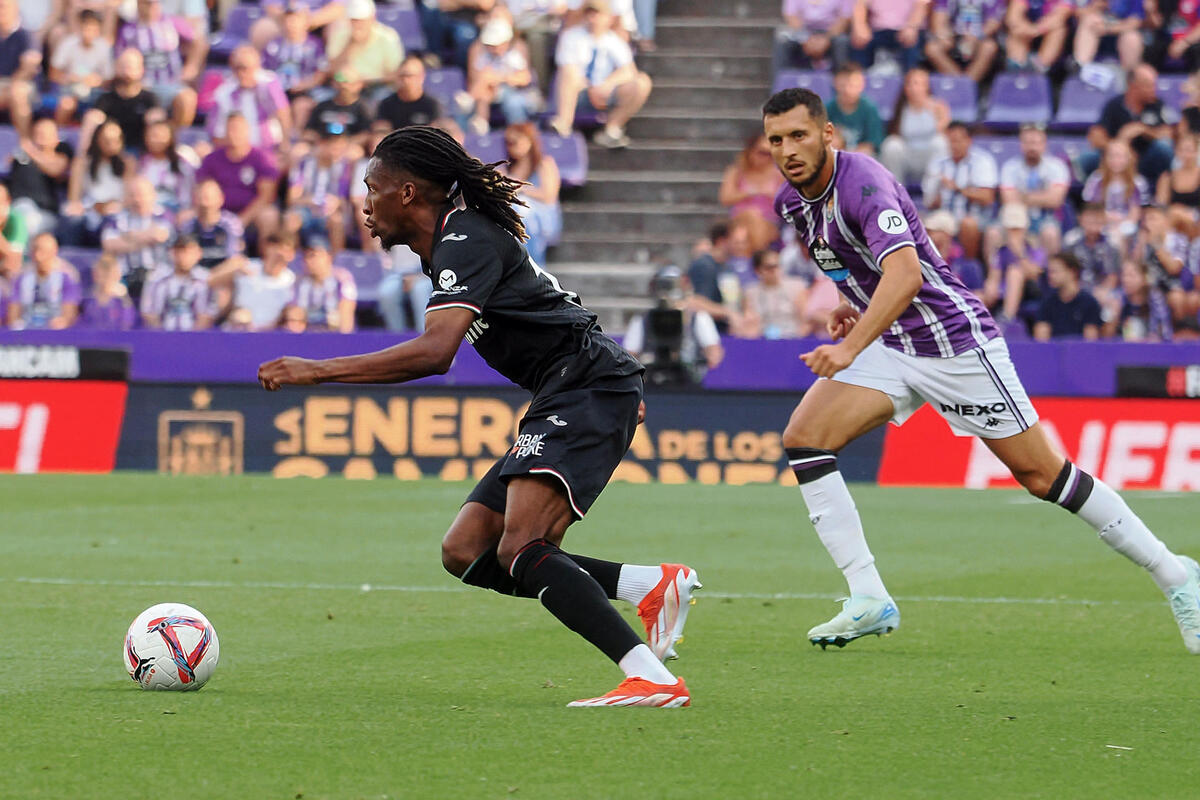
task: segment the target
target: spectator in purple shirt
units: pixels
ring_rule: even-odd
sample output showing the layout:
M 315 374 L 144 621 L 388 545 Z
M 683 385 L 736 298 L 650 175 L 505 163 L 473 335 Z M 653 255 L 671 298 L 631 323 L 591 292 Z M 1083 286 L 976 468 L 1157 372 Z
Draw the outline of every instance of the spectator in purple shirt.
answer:
M 1005 5 L 1003 0 L 934 0 L 925 52 L 937 73 L 952 75 L 966 75 L 977 83 L 982 82 L 994 63 L 1000 50 L 996 40 L 1004 24 Z
M 802 67 L 825 70 L 847 59 L 849 44 L 848 34 L 854 0 L 783 0 L 781 9 L 786 25 L 777 29 L 773 60 L 773 73 L 788 67 Z
M 345 249 L 349 196 L 349 184 L 355 166 L 347 153 L 349 136 L 338 126 L 331 126 L 324 130 L 314 152 L 300 160 L 289 174 L 288 207 L 285 217 L 285 226 L 287 230 L 302 237 L 314 234 L 328 236 L 333 254 Z
M 214 108 L 207 113 L 208 129 L 216 143 L 224 142 L 226 135 L 226 124 L 229 114 L 237 111 L 244 115 L 250 125 L 251 144 L 256 147 L 273 150 L 290 139 L 292 128 L 291 110 L 284 89 L 272 72 L 262 69 L 260 54 L 248 44 L 234 49 L 230 59 L 233 76 L 220 85 L 214 95 Z
M 0 0 L 0 110 L 7 110 L 13 125 L 21 135 L 29 135 L 31 125 L 34 94 L 34 86 L 41 64 L 41 52 L 33 36 L 22 26 L 16 0 Z
M 328 241 L 315 235 L 306 242 L 303 254 L 305 273 L 297 282 L 292 301 L 288 306 L 304 310 L 307 329 L 350 333 L 354 331 L 357 289 L 352 275 L 346 270 L 333 265 Z M 284 317 L 289 311 L 285 308 Z
M 218 183 L 225 196 L 225 209 L 235 213 L 244 228 L 254 227 L 261 238 L 278 229 L 280 219 L 279 210 L 275 203 L 278 187 L 279 172 L 272 154 L 251 144 L 250 124 L 240 112 L 228 114 L 226 125 L 227 144 L 216 149 L 205 158 L 196 174 L 197 182 L 212 178 Z
M 128 49 L 136 49 L 142 53 L 148 82 L 164 107 L 171 108 L 173 120 L 177 127 L 189 127 L 196 114 L 197 93 L 190 85 L 197 80 L 207 50 L 198 39 L 204 33 L 193 31 L 190 24 L 182 18 L 170 17 L 163 13 L 161 0 L 137 0 L 137 19 L 121 27 L 114 48 L 118 54 Z
M 244 252 L 244 231 L 236 215 L 224 209 L 225 201 L 220 185 L 216 180 L 209 178 L 200 182 L 195 188 L 193 201 L 194 211 L 190 211 L 181 216 L 177 229 L 180 233 L 186 233 L 196 238 L 203 252 L 198 266 L 208 270 L 215 269 Z
M 1107 142 L 1099 169 L 1088 178 L 1083 187 L 1082 198 L 1085 203 L 1100 203 L 1104 205 L 1107 221 L 1104 232 L 1114 242 L 1122 241 L 1134 235 L 1138 227 L 1141 206 L 1150 200 L 1149 184 L 1136 170 L 1136 162 L 1130 145 L 1118 138 Z
M 121 266 L 115 257 L 106 254 L 97 259 L 92 268 L 93 288 L 91 294 L 83 301 L 79 324 L 82 327 L 109 330 L 129 330 L 136 326 L 138 318 L 137 310 L 121 280 Z
M 147 286 L 140 303 L 140 310 L 146 327 L 168 330 L 200 330 L 211 327 L 214 318 L 206 274 L 196 268 L 201 252 L 198 242 L 188 234 L 180 234 L 171 244 L 172 270 L 163 272 Z
M 983 291 L 984 302 L 991 308 L 998 321 L 1003 322 L 1020 318 L 1028 321 L 1036 311 L 1042 295 L 1041 281 L 1046 263 L 1046 255 L 1028 232 L 1029 221 L 1027 207 L 1017 204 L 1009 204 L 1002 207 L 999 221 L 1004 231 L 1004 244 L 999 248 L 988 272 Z
M 73 325 L 76 320 L 81 296 L 80 284 L 73 268 L 58 257 L 58 242 L 48 231 L 34 238 L 31 251 L 32 268 L 19 273 L 14 283 L 7 310 L 8 326 L 15 329 L 61 329 Z

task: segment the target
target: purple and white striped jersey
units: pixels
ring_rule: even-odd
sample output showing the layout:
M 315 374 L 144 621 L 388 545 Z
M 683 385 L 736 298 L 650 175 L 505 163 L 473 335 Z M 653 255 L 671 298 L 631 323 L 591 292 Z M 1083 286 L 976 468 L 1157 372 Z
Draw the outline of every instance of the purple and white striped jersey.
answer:
M 125 24 L 120 29 L 113 52 L 118 54 L 129 48 L 137 49 L 143 54 L 145 67 L 144 84 L 149 87 L 171 86 L 180 83 L 183 66 L 181 42 L 192 38 L 190 26 L 184 19 L 165 16 L 155 21 L 136 21 Z
M 354 165 L 350 160 L 345 158 L 334 161 L 323 167 L 314 153 L 303 158 L 290 172 L 290 185 L 302 187 L 303 197 L 308 197 L 313 209 L 322 209 L 327 196 L 331 195 L 343 200 L 349 197 L 350 182 L 354 171 Z
M 22 321 L 25 328 L 46 328 L 51 321 L 62 314 L 64 305 L 71 304 L 78 305 L 81 299 L 81 287 L 77 278 L 62 269 L 56 269 L 46 276 L 42 276 L 32 269 L 21 272 L 15 279 L 11 294 L 10 302 L 20 306 Z
M 865 311 L 882 275 L 880 265 L 886 256 L 905 247 L 914 247 L 925 279 L 913 302 L 881 336 L 884 345 L 909 355 L 928 357 L 950 357 L 972 350 L 1000 334 L 988 311 L 954 274 L 930 240 L 907 191 L 883 166 L 865 154 L 834 151 L 834 170 L 829 184 L 819 197 L 808 201 L 790 183 L 776 197 L 775 210 L 796 229 L 820 269 L 836 282 L 841 293 L 859 312 Z
M 310 328 L 338 329 L 340 321 L 339 303 L 343 300 L 357 300 L 357 288 L 352 274 L 344 268 L 334 267 L 329 277 L 319 282 L 307 273 L 297 280 L 291 304 L 304 309 L 307 315 L 307 323 Z
M 251 145 L 263 148 L 273 148 L 282 142 L 283 132 L 279 118 L 280 112 L 288 107 L 288 100 L 283 88 L 276 77 L 267 70 L 260 70 L 253 88 L 245 88 L 235 79 L 230 79 L 221 84 L 216 91 L 213 98 L 214 107 L 208 114 L 209 123 L 208 129 L 213 138 L 222 139 L 226 136 L 226 124 L 230 113 L 239 112 L 248 121 L 251 131 Z
M 181 275 L 174 270 L 162 274 L 148 283 L 141 296 L 141 311 L 143 315 L 157 317 L 160 329 L 167 330 L 186 331 L 195 329 L 201 317 L 212 317 L 213 310 L 205 271 L 196 269 L 186 275 Z
M 289 90 L 301 81 L 318 72 L 323 72 L 329 67 L 322 40 L 315 36 L 307 36 L 302 42 L 291 42 L 283 36 L 268 42 L 263 51 L 262 58 L 263 67 L 275 73 L 284 89 Z

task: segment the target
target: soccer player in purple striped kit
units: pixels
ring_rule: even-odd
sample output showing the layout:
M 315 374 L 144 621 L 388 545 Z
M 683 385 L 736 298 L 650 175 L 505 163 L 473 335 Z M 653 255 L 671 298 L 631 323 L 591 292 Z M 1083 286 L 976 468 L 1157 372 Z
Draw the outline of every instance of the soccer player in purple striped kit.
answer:
M 926 234 L 913 202 L 897 179 L 870 156 L 833 149 L 834 130 L 819 96 L 805 89 L 787 89 L 772 96 L 763 107 L 764 130 L 777 165 L 788 182 L 776 198 L 776 211 L 796 229 L 819 267 L 837 284 L 844 300 L 830 317 L 829 330 L 835 341 L 800 356 L 819 378 L 794 411 L 782 439 L 817 534 L 848 582 L 850 595 L 839 614 L 808 632 L 812 644 L 842 646 L 864 635 L 889 633 L 900 626 L 900 613 L 877 571 L 854 502 L 837 467 L 837 452 L 855 438 L 889 421 L 899 426 L 927 401 L 945 418 L 956 435 L 979 437 L 1031 494 L 1062 506 L 1092 526 L 1106 544 L 1147 570 L 1166 595 L 1189 653 L 1200 654 L 1200 567 L 1193 559 L 1173 554 L 1109 486 L 1075 466 L 1051 445 L 1017 376 L 1001 333 L 985 308 L 954 275 Z

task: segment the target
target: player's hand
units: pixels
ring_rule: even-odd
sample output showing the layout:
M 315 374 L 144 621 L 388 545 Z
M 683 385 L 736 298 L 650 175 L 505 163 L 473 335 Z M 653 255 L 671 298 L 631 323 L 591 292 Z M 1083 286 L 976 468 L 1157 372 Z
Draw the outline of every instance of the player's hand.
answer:
M 852 362 L 856 354 L 843 342 L 830 345 L 822 345 L 807 353 L 803 353 L 800 357 L 813 372 L 819 377 L 829 378 L 849 366 Z
M 841 339 L 848 335 L 857 322 L 861 315 L 859 311 L 846 303 L 842 303 L 832 311 L 826 325 L 827 330 L 832 339 L 836 341 Z
M 317 361 L 298 357 L 282 357 L 260 365 L 258 372 L 258 380 L 263 387 L 269 391 L 277 391 L 282 385 L 313 385 L 318 383 Z

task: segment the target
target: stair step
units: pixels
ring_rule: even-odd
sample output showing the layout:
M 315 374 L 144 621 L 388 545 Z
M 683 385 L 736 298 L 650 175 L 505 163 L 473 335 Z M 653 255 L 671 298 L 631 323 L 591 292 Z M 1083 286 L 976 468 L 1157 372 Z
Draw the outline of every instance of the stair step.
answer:
M 697 172 L 591 171 L 586 185 L 572 189 L 565 189 L 562 196 L 565 201 L 576 202 L 617 202 L 624 201 L 667 204 L 684 203 L 710 203 L 717 199 L 722 173 L 717 171 Z
M 675 139 L 637 138 L 629 148 L 611 150 L 595 147 L 589 148 L 590 170 L 645 170 L 722 171 L 729 165 L 744 146 L 744 139 L 733 138 L 722 140 L 698 141 L 686 141 Z
M 761 114 L 761 107 L 769 95 L 769 90 L 757 82 L 742 84 L 733 82 L 727 86 L 714 82 L 692 82 L 674 86 L 666 79 L 655 83 L 650 98 L 640 114 L 646 114 L 660 108 L 691 108 L 703 111 L 717 108 L 730 112 L 753 114 Z
M 686 48 L 726 53 L 765 52 L 770 53 L 774 43 L 775 27 L 782 25 L 782 19 L 746 18 L 735 19 L 707 18 L 671 18 L 659 20 L 656 24 L 655 40 L 659 48 L 678 49 Z
M 761 53 L 734 53 L 678 48 L 665 48 L 639 55 L 639 65 L 654 78 L 708 77 L 717 80 L 724 78 L 761 81 L 764 91 L 769 87 L 771 79 L 771 53 L 769 49 Z
M 559 243 L 550 249 L 548 260 L 552 265 L 552 272 L 560 262 L 584 261 L 597 259 L 630 264 L 667 263 L 686 265 L 690 260 L 691 249 L 702 234 L 689 233 L 599 232 L 576 229 L 565 229 Z
M 727 211 L 716 202 L 706 204 L 664 204 L 618 203 L 566 203 L 562 205 L 564 230 L 584 230 L 594 232 L 629 233 L 645 233 L 651 235 L 662 235 L 675 233 L 696 238 L 702 236 L 714 220 L 727 216 Z
M 634 138 L 666 133 L 682 139 L 695 140 L 710 138 L 729 139 L 743 141 L 749 137 L 762 132 L 762 116 L 755 110 L 728 110 L 724 108 L 710 106 L 706 109 L 672 108 L 644 109 L 628 123 L 627 129 L 630 136 Z
M 607 296 L 640 298 L 648 295 L 650 281 L 658 268 L 655 264 L 619 264 L 580 262 L 560 263 L 553 264 L 553 272 L 564 287 L 579 294 L 587 306 L 592 296 Z
M 659 0 L 658 9 L 658 25 L 667 19 L 680 18 L 698 18 L 719 17 L 723 19 L 767 18 L 780 13 L 780 0 Z

